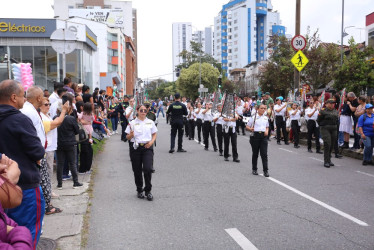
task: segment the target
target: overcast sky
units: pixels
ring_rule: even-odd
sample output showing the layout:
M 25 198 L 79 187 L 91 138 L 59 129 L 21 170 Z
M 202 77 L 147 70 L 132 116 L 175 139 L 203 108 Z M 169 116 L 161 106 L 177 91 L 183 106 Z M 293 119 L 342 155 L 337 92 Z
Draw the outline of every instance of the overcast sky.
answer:
M 190 22 L 198 29 L 213 25 L 214 19 L 222 8 L 229 0 L 133 0 L 133 8 L 136 8 L 138 12 L 138 46 L 139 68 L 139 77 L 144 79 L 162 75 L 166 75 L 162 77 L 171 81 L 172 75 L 172 22 Z M 312 31 L 319 29 L 321 39 L 326 42 L 340 42 L 341 26 L 342 0 L 302 0 L 301 33 L 305 34 L 308 26 L 310 26 Z M 1 17 L 8 18 L 53 18 L 52 0 L 18 0 L 6 1 L 2 0 Z M 352 26 L 356 27 L 347 29 L 347 33 L 354 36 L 356 41 L 365 41 L 365 30 L 361 30 L 365 25 L 365 16 L 370 13 L 374 12 L 374 0 L 345 0 L 345 27 Z M 287 26 L 287 34 L 295 35 L 295 10 L 296 0 L 272 0 L 274 9 L 279 11 L 283 26 Z M 347 43 L 347 36 L 344 40 L 345 44 Z

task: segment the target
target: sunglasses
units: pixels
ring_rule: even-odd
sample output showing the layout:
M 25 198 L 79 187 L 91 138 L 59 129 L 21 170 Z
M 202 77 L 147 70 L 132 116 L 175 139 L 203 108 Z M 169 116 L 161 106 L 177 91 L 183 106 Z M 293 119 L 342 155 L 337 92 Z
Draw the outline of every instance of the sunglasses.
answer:
M 140 109 L 139 112 L 142 113 L 147 113 L 147 110 L 145 109 Z
M 44 103 L 46 104 L 42 104 L 47 107 L 47 106 L 51 106 L 51 104 L 49 103 Z

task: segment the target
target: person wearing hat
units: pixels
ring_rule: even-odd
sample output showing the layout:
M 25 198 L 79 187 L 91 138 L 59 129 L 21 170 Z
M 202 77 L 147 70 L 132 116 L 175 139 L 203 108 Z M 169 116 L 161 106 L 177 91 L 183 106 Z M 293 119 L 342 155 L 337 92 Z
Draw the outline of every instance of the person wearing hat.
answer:
M 294 148 L 300 148 L 299 143 L 300 122 L 301 114 L 301 107 L 297 104 L 299 103 L 293 103 L 292 106 L 292 108 L 290 112 L 291 127 L 293 135 L 294 141 Z
M 374 122 L 373 109 L 373 105 L 371 104 L 366 104 L 365 107 L 365 114 L 361 115 L 358 120 L 358 133 L 363 141 L 364 145 L 363 165 L 374 165 L 373 161 L 372 161 L 374 142 L 374 130 L 373 126 Z
M 327 107 L 321 110 L 318 115 L 317 122 L 321 129 L 321 134 L 324 144 L 324 167 L 329 168 L 335 165 L 331 161 L 331 154 L 333 147 L 334 149 L 334 144 L 337 139 L 337 125 L 339 117 L 338 113 L 336 109 L 334 109 L 334 103 L 335 103 L 334 99 L 328 99 L 325 103 Z
M 184 150 L 182 146 L 183 140 L 183 117 L 188 115 L 188 111 L 187 113 L 187 108 L 184 104 L 180 102 L 180 95 L 181 94 L 177 93 L 173 96 L 175 97 L 175 102 L 170 105 L 167 111 L 167 115 L 170 115 L 171 133 L 171 140 L 169 153 L 173 153 L 175 150 L 174 151 L 175 145 L 175 140 L 177 132 L 178 132 L 178 148 L 177 152 L 186 152 L 186 150 Z
M 288 140 L 288 134 L 286 128 L 287 105 L 287 102 L 283 104 L 282 105 L 283 97 L 281 96 L 276 98 L 276 105 L 274 105 L 275 116 L 276 128 L 277 144 L 280 145 L 282 144 L 280 143 L 281 137 L 281 129 L 282 131 L 284 140 L 286 145 L 289 145 Z
M 275 130 L 274 129 L 274 100 L 270 97 L 270 93 L 268 92 L 266 92 L 265 95 L 265 103 L 267 106 L 269 121 L 269 126 L 268 141 L 270 141 L 271 131 Z

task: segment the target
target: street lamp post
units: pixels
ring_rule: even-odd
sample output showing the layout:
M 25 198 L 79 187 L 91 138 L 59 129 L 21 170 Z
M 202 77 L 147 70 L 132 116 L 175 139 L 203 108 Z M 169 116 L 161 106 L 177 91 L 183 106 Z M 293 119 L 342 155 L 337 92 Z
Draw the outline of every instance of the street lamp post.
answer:
M 344 0 L 342 0 L 342 19 L 341 34 L 341 67 L 343 63 L 343 45 L 344 33 L 344 29 L 343 31 L 344 27 Z

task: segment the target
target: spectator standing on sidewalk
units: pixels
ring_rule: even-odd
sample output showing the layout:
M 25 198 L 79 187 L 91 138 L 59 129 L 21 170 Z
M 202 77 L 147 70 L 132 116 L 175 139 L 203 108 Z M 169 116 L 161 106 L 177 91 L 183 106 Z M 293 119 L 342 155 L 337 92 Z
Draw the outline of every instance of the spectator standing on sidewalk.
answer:
M 366 113 L 360 116 L 358 120 L 358 127 L 359 133 L 362 139 L 365 146 L 364 151 L 363 161 L 363 165 L 367 165 L 369 164 L 374 165 L 373 161 L 372 160 L 373 155 L 374 139 L 374 130 L 373 126 L 374 122 L 373 109 L 373 105 L 371 104 L 366 104 L 365 107 L 365 111 Z
M 158 118 L 160 112 L 161 112 L 163 117 L 165 117 L 164 113 L 164 109 L 163 106 L 164 108 L 163 102 L 159 97 L 158 101 L 158 105 L 157 118 Z
M 33 241 L 33 247 L 36 248 L 40 235 L 45 208 L 45 203 L 42 190 L 40 184 L 41 179 L 38 165 L 45 154 L 45 150 L 41 143 L 36 130 L 31 120 L 19 111 L 24 105 L 24 91 L 22 86 L 14 80 L 5 80 L 0 83 L 0 130 L 2 134 L 0 142 L 0 152 L 4 153 L 9 157 L 18 163 L 21 173 L 18 183 L 22 190 L 23 196 L 21 205 L 15 208 L 8 210 L 7 214 L 12 219 L 20 226 L 25 226 L 30 230 Z

